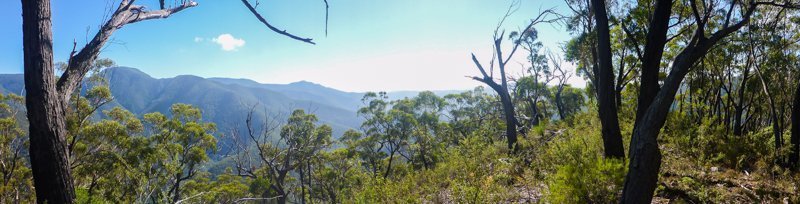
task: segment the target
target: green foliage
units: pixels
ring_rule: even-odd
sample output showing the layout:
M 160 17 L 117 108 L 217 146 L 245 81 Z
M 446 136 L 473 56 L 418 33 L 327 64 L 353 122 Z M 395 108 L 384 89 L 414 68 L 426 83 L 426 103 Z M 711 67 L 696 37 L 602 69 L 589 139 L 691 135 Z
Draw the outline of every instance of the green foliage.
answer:
M 34 201 L 32 174 L 30 167 L 25 154 L 28 148 L 28 138 L 25 132 L 20 125 L 17 118 L 24 101 L 23 97 L 12 94 L 6 95 L 0 94 L 0 203 L 29 203 Z
M 581 113 L 575 116 L 575 123 L 569 126 L 554 125 L 545 130 L 544 136 L 540 138 L 532 138 L 534 143 L 540 143 L 529 157 L 533 157 L 531 165 L 533 169 L 529 172 L 533 174 L 535 179 L 542 179 L 547 191 L 544 198 L 547 202 L 556 203 L 614 203 L 622 189 L 623 181 L 626 171 L 626 165 L 624 161 L 604 158 L 602 154 L 602 140 L 600 136 L 598 121 L 593 114 Z
M 502 143 L 494 144 L 488 144 L 484 142 L 477 136 L 470 136 L 461 142 L 458 146 L 448 150 L 443 156 L 444 159 L 433 168 L 411 172 L 397 179 L 387 180 L 379 177 L 367 180 L 363 185 L 356 188 L 352 201 L 357 203 L 394 202 L 420 202 L 425 201 L 467 203 L 480 203 L 508 201 L 515 196 L 507 186 L 515 179 L 511 174 L 512 165 L 504 152 Z
M 596 156 L 588 158 L 574 161 L 574 163 L 557 167 L 556 174 L 548 177 L 548 188 L 547 201 L 554 203 L 612 203 L 616 202 L 618 194 L 622 189 L 623 180 L 625 176 L 625 164 L 621 161 L 614 159 L 607 159 Z

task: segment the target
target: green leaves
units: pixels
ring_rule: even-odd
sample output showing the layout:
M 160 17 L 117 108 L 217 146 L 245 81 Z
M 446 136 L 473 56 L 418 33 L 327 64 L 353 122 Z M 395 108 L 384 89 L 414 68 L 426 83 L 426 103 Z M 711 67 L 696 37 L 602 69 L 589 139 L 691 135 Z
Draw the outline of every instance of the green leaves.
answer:
M 0 94 L 0 203 L 29 203 L 34 202 L 34 192 L 31 173 L 25 152 L 28 148 L 28 137 L 18 122 L 17 115 L 22 106 L 23 98 L 14 94 L 4 95 Z

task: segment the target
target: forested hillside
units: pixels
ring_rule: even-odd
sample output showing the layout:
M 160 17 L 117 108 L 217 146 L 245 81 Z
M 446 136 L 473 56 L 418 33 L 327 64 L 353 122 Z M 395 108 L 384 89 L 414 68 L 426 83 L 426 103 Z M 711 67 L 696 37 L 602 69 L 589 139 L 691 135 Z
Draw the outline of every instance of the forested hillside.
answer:
M 205 121 L 217 123 L 217 128 L 224 132 L 237 129 L 239 124 L 244 123 L 248 113 L 255 107 L 255 121 L 262 121 L 266 116 L 284 118 L 294 109 L 303 109 L 318 116 L 321 123 L 331 125 L 337 137 L 349 129 L 357 129 L 364 119 L 356 114 L 357 109 L 363 105 L 361 98 L 365 93 L 345 92 L 304 81 L 287 84 L 263 84 L 247 79 L 212 78 L 208 79 L 187 75 L 164 79 L 156 79 L 134 68 L 120 67 L 113 67 L 104 70 L 100 75 L 107 80 L 114 100 L 99 108 L 105 110 L 120 106 L 139 116 L 151 112 L 168 112 L 170 104 L 181 103 L 190 104 L 203 110 Z M 0 74 L 0 90 L 5 94 L 11 93 L 24 96 L 24 87 L 22 75 L 16 74 Z M 414 97 L 419 91 L 390 92 L 395 98 Z M 436 91 L 437 95 L 443 96 L 458 91 Z M 97 117 L 103 118 L 102 114 Z
M 110 36 L 124 25 L 164 18 L 199 5 L 195 1 L 159 2 L 157 10 L 126 0 L 111 8 L 93 39 L 79 49 L 74 41 L 67 62 L 54 62 L 50 0 L 22 1 L 24 74 L 0 74 L 0 203 L 453 203 L 800 203 L 800 38 L 800 2 L 786 0 L 766 1 L 642 0 L 638 1 L 566 0 L 562 9 L 525 10 L 520 0 L 511 2 L 493 30 L 475 31 L 489 33 L 492 38 L 463 57 L 472 74 L 460 78 L 480 85 L 464 91 L 345 92 L 306 81 L 287 84 L 263 84 L 249 79 L 205 78 L 189 75 L 156 79 L 134 68 L 119 67 L 114 60 L 100 57 L 103 46 L 110 42 Z M 271 32 L 311 47 L 316 41 L 273 26 L 258 9 L 260 2 L 241 0 L 245 9 Z M 226 33 L 212 40 L 227 52 L 244 51 L 245 41 Z M 554 47 L 547 47 L 545 25 L 570 38 Z M 526 15 L 524 24 L 508 26 L 517 11 Z M 324 0 L 324 33 L 328 36 L 329 2 Z M 419 47 L 437 50 L 438 42 Z M 576 86 L 575 78 L 585 81 L 585 86 Z M 195 44 L 210 40 L 195 36 Z M 401 77 L 388 74 L 379 79 L 396 78 Z M 341 61 L 365 59 L 362 55 Z M 443 68 L 432 62 L 430 69 Z

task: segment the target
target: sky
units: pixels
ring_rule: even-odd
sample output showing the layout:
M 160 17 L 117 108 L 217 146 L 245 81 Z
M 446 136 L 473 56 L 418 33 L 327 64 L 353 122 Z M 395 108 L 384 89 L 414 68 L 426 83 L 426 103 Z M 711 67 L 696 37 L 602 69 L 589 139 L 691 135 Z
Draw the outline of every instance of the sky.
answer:
M 330 4 L 327 36 L 325 30 L 325 6 L 323 0 L 261 0 L 257 9 L 273 25 L 296 35 L 313 38 L 316 46 L 293 40 L 269 30 L 254 17 L 239 0 L 195 0 L 199 6 L 185 10 L 166 19 L 145 21 L 127 25 L 114 33 L 112 41 L 104 47 L 100 57 L 113 59 L 118 65 L 137 68 L 157 78 L 173 77 L 179 75 L 194 75 L 205 77 L 247 78 L 263 83 L 289 83 L 304 80 L 347 91 L 454 90 L 465 90 L 482 84 L 466 77 L 480 74 L 470 58 L 472 52 L 486 65 L 492 57 L 492 34 L 513 0 L 327 0 Z M 79 1 L 52 1 L 54 44 L 54 57 L 56 61 L 67 61 L 74 40 L 79 48 L 91 38 L 106 18 L 109 9 L 118 5 L 119 1 L 101 0 L 83 0 Z M 1 1 L 0 6 L 0 73 L 22 73 L 21 1 Z M 521 29 L 543 9 L 552 8 L 563 14 L 568 10 L 562 1 L 538 0 L 522 0 L 517 10 L 505 22 L 502 28 L 509 31 Z M 560 46 L 571 38 L 561 25 L 541 24 L 536 26 L 539 31 L 539 39 L 547 49 L 560 53 Z M 519 51 L 507 68 L 513 74 L 519 74 L 523 69 L 520 63 L 526 63 Z M 136 2 L 157 10 L 157 0 L 140 0 Z M 575 76 L 569 82 L 575 86 L 584 87 L 586 82 Z M 504 50 L 511 44 L 506 42 Z

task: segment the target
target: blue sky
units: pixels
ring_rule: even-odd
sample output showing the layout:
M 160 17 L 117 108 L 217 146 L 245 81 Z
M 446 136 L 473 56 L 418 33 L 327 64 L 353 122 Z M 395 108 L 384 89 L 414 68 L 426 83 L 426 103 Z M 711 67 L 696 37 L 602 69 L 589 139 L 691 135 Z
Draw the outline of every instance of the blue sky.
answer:
M 305 80 L 348 91 L 444 90 L 465 89 L 481 85 L 463 76 L 480 74 L 470 60 L 470 53 L 474 53 L 486 63 L 491 59 L 491 34 L 510 4 L 509 0 L 330 0 L 330 18 L 327 37 L 325 33 L 324 4 L 322 0 L 262 0 L 258 9 L 274 25 L 297 35 L 314 38 L 317 46 L 295 41 L 270 31 L 253 17 L 239 0 L 196 0 L 200 6 L 185 10 L 167 19 L 146 21 L 128 25 L 114 34 L 113 41 L 104 48 L 101 57 L 111 58 L 122 66 L 135 67 L 157 78 L 188 74 L 209 77 L 247 78 L 266 83 L 286 83 Z M 55 61 L 65 61 L 71 51 L 73 39 L 77 41 L 79 47 L 94 35 L 109 7 L 116 7 L 119 1 L 98 0 L 52 1 Z M 0 9 L 0 73 L 22 73 L 21 13 L 19 1 L 1 1 Z M 555 8 L 564 14 L 567 9 L 562 1 L 523 0 L 518 11 L 507 20 L 504 27 L 509 30 L 521 28 L 542 8 Z M 563 28 L 555 25 L 538 25 L 540 39 L 546 47 L 556 50 L 559 45 L 570 38 Z M 137 2 L 156 8 L 156 0 L 140 0 Z M 510 63 L 511 72 L 518 72 L 523 69 L 515 63 Z M 574 77 L 571 83 L 582 87 L 583 81 Z M 519 54 L 516 61 L 525 62 Z

